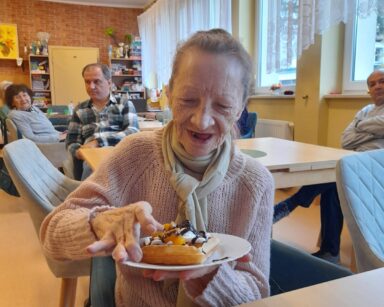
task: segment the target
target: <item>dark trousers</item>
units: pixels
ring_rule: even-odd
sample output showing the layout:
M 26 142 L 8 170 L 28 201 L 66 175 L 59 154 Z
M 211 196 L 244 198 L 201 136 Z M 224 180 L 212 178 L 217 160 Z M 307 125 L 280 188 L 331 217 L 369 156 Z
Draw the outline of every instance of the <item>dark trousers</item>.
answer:
M 319 184 L 304 186 L 290 198 L 291 202 L 306 208 L 310 206 L 316 196 L 321 195 L 320 201 L 321 213 L 321 245 L 320 249 L 325 252 L 329 252 L 333 255 L 338 255 L 340 248 L 340 237 L 343 225 L 343 215 L 341 209 L 336 186 L 336 183 L 327 183 L 323 184 Z
M 342 267 L 311 255 L 305 252 L 277 241 L 272 240 L 271 249 L 271 262 L 270 279 L 271 295 L 274 295 L 314 285 L 320 283 L 352 275 L 352 272 Z

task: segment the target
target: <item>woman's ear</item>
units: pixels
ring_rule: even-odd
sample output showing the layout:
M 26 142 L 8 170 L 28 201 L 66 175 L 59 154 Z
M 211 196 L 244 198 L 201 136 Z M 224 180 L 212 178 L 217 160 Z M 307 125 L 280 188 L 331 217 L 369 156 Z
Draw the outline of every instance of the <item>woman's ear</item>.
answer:
M 172 102 L 170 90 L 168 85 L 165 85 L 164 88 L 165 93 L 167 100 L 168 106 L 171 107 L 172 107 Z

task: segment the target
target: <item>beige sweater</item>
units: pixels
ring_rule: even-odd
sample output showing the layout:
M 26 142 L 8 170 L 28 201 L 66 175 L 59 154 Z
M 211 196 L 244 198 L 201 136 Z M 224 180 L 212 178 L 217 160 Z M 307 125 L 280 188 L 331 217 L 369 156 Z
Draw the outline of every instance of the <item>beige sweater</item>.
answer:
M 117 146 L 107 161 L 57 208 L 47 216 L 41 227 L 41 239 L 45 254 L 56 259 L 82 259 L 90 256 L 84 248 L 95 240 L 88 221 L 91 208 L 104 205 L 119 207 L 141 200 L 148 201 L 153 207 L 153 215 L 161 224 L 175 219 L 178 205 L 177 197 L 169 182 L 169 174 L 165 172 L 161 147 L 162 129 L 155 132 L 144 132 L 128 136 Z M 221 186 L 208 196 L 208 231 L 235 235 L 247 239 L 252 245 L 252 261 L 248 263 L 228 263 L 221 265 L 214 277 L 201 294 L 194 299 L 196 303 L 203 306 L 230 306 L 259 299 L 269 295 L 270 240 L 272 221 L 274 186 L 271 174 L 254 159 L 243 154 L 235 147 L 228 171 Z M 156 282 L 142 277 L 140 270 L 118 265 L 117 269 L 116 298 L 116 306 L 175 306 L 177 293 L 177 283 L 164 291 L 163 282 Z M 193 290 L 199 288 L 198 280 L 187 281 L 187 295 L 195 296 Z

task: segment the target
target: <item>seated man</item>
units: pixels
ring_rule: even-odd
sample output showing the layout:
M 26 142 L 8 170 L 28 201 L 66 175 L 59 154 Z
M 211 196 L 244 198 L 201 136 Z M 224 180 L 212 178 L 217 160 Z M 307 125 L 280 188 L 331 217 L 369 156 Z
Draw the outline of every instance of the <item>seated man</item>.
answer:
M 321 209 L 321 236 L 322 240 L 320 250 L 312 255 L 334 262 L 339 262 L 340 237 L 343 224 L 343 217 L 339 201 L 335 182 L 322 184 L 305 186 L 292 196 L 276 205 L 274 212 L 274 223 L 286 216 L 298 206 L 309 207 L 317 195 L 321 195 L 320 203 Z M 369 93 L 374 103 L 366 106 L 358 112 L 353 120 L 348 126 L 343 133 L 341 143 L 344 149 L 359 151 L 363 151 L 384 148 L 384 70 L 376 70 L 370 74 L 367 80 Z
M 85 83 L 85 87 L 90 99 L 79 104 L 75 109 L 69 124 L 66 145 L 74 160 L 74 176 L 77 180 L 86 178 L 91 172 L 88 166 L 82 163 L 83 159 L 78 150 L 85 147 L 93 147 L 114 146 L 125 136 L 139 131 L 137 116 L 135 109 L 132 103 L 126 99 L 119 101 L 112 95 L 110 89 L 112 84 L 110 68 L 104 64 L 94 63 L 85 66 L 82 73 Z

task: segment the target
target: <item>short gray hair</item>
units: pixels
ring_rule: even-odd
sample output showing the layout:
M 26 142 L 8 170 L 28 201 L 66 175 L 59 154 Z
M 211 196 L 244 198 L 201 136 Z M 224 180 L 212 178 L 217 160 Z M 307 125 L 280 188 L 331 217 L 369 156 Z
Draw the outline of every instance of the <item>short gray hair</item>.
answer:
M 92 67 L 97 67 L 101 69 L 103 75 L 106 80 L 111 80 L 111 72 L 108 66 L 104 64 L 98 63 L 90 63 L 92 64 L 88 64 L 83 68 L 82 73 L 83 78 L 84 76 L 85 71 Z

